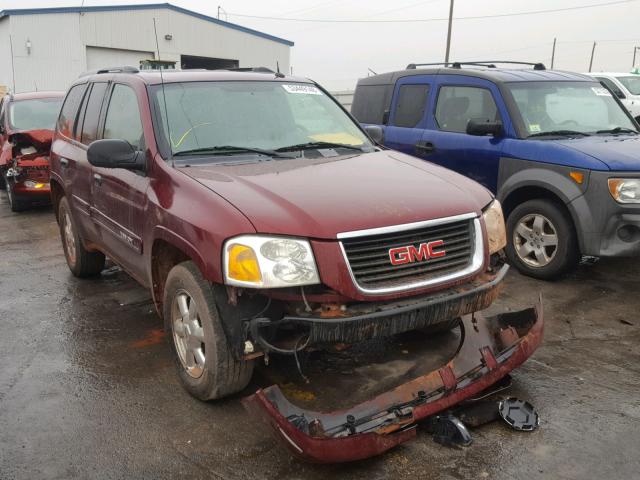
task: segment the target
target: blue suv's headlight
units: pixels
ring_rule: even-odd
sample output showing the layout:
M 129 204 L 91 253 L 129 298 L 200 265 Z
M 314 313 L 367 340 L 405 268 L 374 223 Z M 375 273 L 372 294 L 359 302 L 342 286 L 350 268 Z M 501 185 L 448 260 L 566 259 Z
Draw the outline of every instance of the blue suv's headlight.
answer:
M 620 203 L 640 203 L 640 179 L 636 178 L 610 178 L 608 181 L 609 191 L 615 200 Z

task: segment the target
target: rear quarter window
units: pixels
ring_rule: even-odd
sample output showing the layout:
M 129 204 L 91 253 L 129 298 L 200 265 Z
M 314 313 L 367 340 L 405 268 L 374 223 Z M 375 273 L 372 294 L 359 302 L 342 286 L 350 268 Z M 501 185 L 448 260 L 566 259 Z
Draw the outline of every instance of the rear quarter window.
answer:
M 392 85 L 363 85 L 357 87 L 354 96 L 351 112 L 360 123 L 377 124 L 383 124 L 384 112 L 389 108 Z
M 80 84 L 75 86 L 74 86 L 69 90 L 59 115 L 56 127 L 61 134 L 71 139 L 75 138 L 75 130 L 77 122 L 78 110 L 83 98 L 87 84 Z

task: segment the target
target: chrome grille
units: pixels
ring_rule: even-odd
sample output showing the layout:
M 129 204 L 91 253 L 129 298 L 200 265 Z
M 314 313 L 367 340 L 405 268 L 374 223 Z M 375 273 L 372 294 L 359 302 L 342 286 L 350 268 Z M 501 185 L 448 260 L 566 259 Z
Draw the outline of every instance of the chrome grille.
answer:
M 421 226 L 405 229 L 368 235 L 356 231 L 354 236 L 349 238 L 349 234 L 342 234 L 342 247 L 353 277 L 358 286 L 364 291 L 389 290 L 397 290 L 432 283 L 466 274 L 479 268 L 476 252 L 476 236 L 481 234 L 474 226 L 479 222 L 465 215 L 464 218 L 435 224 L 428 222 Z M 446 256 L 397 265 L 393 265 L 390 260 L 389 249 L 410 246 L 417 248 L 422 244 L 438 240 L 445 242 L 437 250 L 445 250 Z

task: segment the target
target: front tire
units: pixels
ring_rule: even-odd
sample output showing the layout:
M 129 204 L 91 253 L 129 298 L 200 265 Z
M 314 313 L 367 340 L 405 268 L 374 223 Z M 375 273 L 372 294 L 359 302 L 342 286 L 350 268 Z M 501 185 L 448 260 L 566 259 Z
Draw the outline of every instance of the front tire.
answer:
M 564 207 L 548 199 L 533 199 L 518 205 L 509 215 L 507 221 L 507 240 L 506 253 L 510 264 L 516 267 L 521 273 L 538 279 L 551 280 L 573 269 L 578 263 L 580 255 L 576 232 L 571 217 Z
M 91 252 L 86 250 L 80 237 L 75 223 L 71 214 L 69 204 L 65 196 L 59 202 L 58 210 L 59 228 L 64 251 L 68 266 L 74 276 L 81 278 L 96 276 L 104 269 L 105 261 L 105 257 L 103 253 L 99 252 Z
M 222 398 L 244 389 L 249 382 L 253 373 L 254 361 L 237 360 L 233 355 L 222 326 L 211 286 L 203 277 L 196 265 L 191 260 L 177 265 L 170 270 L 164 289 L 163 314 L 165 327 L 175 360 L 181 382 L 190 394 L 203 401 Z
M 7 177 L 5 177 L 5 188 L 8 202 L 12 212 L 18 213 L 23 211 L 28 208 L 28 204 L 22 200 L 16 197 L 14 191 L 14 182 Z

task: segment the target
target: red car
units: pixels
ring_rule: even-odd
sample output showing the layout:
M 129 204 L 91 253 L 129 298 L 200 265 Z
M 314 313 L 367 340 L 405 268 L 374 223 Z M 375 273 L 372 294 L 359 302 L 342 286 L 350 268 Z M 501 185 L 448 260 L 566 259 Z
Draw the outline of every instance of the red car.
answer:
M 9 94 L 0 100 L 0 188 L 6 188 L 9 203 L 14 213 L 23 210 L 32 205 L 50 203 L 49 170 L 49 152 L 53 135 L 53 130 L 65 92 L 33 92 L 31 93 Z
M 441 368 L 370 401 L 336 413 L 309 412 L 290 404 L 276 385 L 259 391 L 244 401 L 248 409 L 265 418 L 278 437 L 296 454 L 311 461 L 332 462 L 368 458 L 414 436 L 416 422 L 488 387 L 527 359 L 542 340 L 542 317 L 540 308 L 485 319 L 477 312 L 491 305 L 507 270 L 501 251 L 506 241 L 501 207 L 488 190 L 458 173 L 375 145 L 378 127 L 365 131 L 326 91 L 310 80 L 263 72 L 143 72 L 128 67 L 86 75 L 71 86 L 61 110 L 51 151 L 51 189 L 66 259 L 71 272 L 78 277 L 98 276 L 108 256 L 151 292 L 157 311 L 163 318 L 181 382 L 192 395 L 202 400 L 218 399 L 246 388 L 258 356 L 293 355 L 313 345 L 360 341 L 417 329 L 440 330 L 462 324 L 464 341 L 456 357 Z

